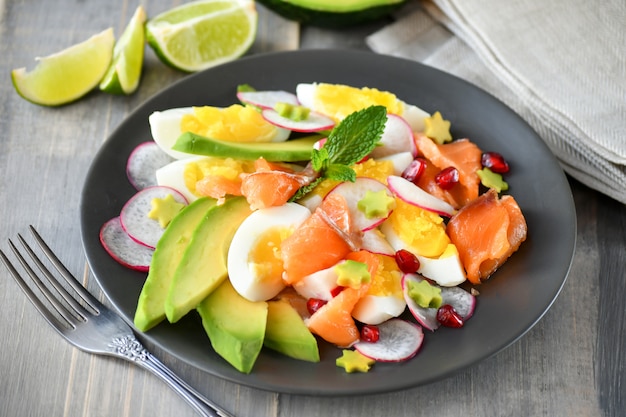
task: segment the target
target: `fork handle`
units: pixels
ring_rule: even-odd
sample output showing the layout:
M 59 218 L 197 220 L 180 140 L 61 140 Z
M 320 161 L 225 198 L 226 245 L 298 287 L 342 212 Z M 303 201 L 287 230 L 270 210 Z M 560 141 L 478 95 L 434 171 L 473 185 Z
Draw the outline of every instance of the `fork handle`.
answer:
M 183 398 L 187 401 L 189 405 L 197 411 L 200 415 L 210 417 L 234 417 L 225 410 L 205 397 L 179 377 L 154 356 L 150 353 L 146 352 L 142 360 L 138 360 L 137 364 L 151 372 L 162 380 Z

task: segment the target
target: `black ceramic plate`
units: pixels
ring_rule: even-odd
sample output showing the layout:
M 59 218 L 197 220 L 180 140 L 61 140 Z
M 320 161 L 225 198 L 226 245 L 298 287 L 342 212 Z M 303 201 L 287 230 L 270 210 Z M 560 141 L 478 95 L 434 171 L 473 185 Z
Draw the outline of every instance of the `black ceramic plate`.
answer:
M 527 332 L 549 309 L 566 280 L 575 247 L 576 227 L 574 205 L 568 183 L 554 156 L 529 126 L 507 107 L 483 91 L 457 78 L 418 63 L 364 52 L 328 50 L 305 50 L 247 57 L 185 78 L 150 99 L 124 120 L 99 151 L 88 174 L 82 195 L 81 210 L 82 239 L 89 263 L 100 286 L 119 312 L 131 323 L 145 274 L 125 269 L 109 257 L 99 243 L 98 232 L 103 223 L 118 214 L 122 206 L 135 192 L 126 178 L 125 166 L 128 155 L 138 143 L 151 139 L 148 118 L 153 111 L 196 105 L 226 106 L 236 102 L 236 85 L 247 83 L 259 89 L 281 89 L 293 91 L 300 82 L 324 82 L 373 87 L 395 93 L 401 99 L 431 112 L 438 110 L 451 121 L 454 138 L 469 137 L 485 150 L 497 151 L 506 156 L 512 168 L 506 179 L 527 220 L 529 231 L 528 239 L 517 253 L 481 287 L 475 314 L 462 330 L 443 329 L 427 334 L 420 353 L 409 362 L 397 364 L 377 363 L 369 373 L 348 374 L 334 364 L 340 350 L 321 342 L 321 363 L 315 364 L 293 360 L 265 349 L 261 353 L 251 375 L 241 374 L 214 353 L 195 312 L 174 325 L 163 323 L 141 336 L 195 367 L 222 378 L 245 385 L 276 392 L 316 395 L 346 395 L 388 392 L 428 383 L 448 376 L 477 363 L 510 345 Z

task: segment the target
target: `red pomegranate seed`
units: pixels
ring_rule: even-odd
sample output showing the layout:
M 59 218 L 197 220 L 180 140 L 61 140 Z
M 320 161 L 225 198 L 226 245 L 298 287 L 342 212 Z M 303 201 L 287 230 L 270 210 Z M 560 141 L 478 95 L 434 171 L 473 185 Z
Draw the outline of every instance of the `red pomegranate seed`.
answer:
M 361 328 L 360 335 L 361 341 L 373 343 L 378 341 L 380 336 L 379 330 L 377 326 L 373 325 L 366 324 Z
M 308 312 L 311 314 L 313 314 L 327 303 L 327 301 L 320 299 L 315 298 L 312 298 L 308 299 L 306 304 Z
M 341 286 L 338 286 L 336 287 L 330 291 L 330 293 L 332 297 L 336 297 L 338 294 L 342 292 L 345 287 Z
M 459 180 L 459 174 L 458 170 L 454 167 L 447 167 L 439 172 L 435 177 L 435 180 L 439 187 L 445 190 L 452 188 Z
M 443 304 L 445 305 L 440 306 L 437 312 L 436 318 L 441 325 L 447 327 L 458 328 L 463 327 L 464 323 L 463 319 L 452 306 L 448 304 Z
M 395 254 L 395 260 L 398 265 L 401 271 L 405 273 L 414 273 L 418 271 L 420 267 L 420 263 L 418 258 L 412 253 L 404 249 L 399 249 Z
M 402 177 L 412 182 L 416 182 L 424 172 L 426 168 L 426 161 L 421 158 L 415 158 L 409 165 L 402 173 Z
M 481 163 L 483 167 L 487 167 L 493 172 L 501 174 L 509 172 L 509 166 L 508 164 L 502 155 L 496 152 L 484 152 L 481 157 Z

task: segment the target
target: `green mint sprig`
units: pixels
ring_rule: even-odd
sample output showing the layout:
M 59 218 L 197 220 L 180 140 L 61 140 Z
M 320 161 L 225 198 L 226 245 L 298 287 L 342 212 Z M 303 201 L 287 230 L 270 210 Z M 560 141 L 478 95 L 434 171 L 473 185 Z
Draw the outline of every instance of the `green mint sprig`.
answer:
M 371 106 L 348 115 L 330 133 L 323 147 L 318 150 L 313 150 L 311 162 L 313 169 L 319 172 L 322 177 L 341 181 L 356 181 L 356 174 L 350 166 L 360 161 L 372 151 L 380 140 L 382 135 L 387 117 L 387 112 L 385 106 Z

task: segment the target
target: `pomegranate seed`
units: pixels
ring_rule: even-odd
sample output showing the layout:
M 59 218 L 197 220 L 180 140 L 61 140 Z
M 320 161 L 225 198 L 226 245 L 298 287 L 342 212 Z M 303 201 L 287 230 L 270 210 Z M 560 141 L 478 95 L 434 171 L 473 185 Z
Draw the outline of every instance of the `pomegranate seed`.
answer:
M 439 172 L 435 177 L 435 180 L 439 187 L 445 190 L 452 188 L 459 180 L 459 174 L 458 170 L 454 167 L 447 167 Z
M 436 317 L 438 322 L 443 326 L 447 327 L 458 328 L 463 327 L 464 323 L 463 319 L 452 306 L 448 304 L 444 304 L 438 308 Z
M 421 158 L 415 158 L 403 172 L 401 176 L 407 180 L 415 183 L 420 177 L 424 172 L 426 168 L 426 161 Z
M 338 286 L 336 287 L 330 291 L 330 293 L 333 298 L 335 297 L 344 290 L 345 287 L 341 286 Z
M 402 272 L 407 273 L 414 273 L 418 271 L 420 267 L 420 263 L 418 258 L 412 253 L 404 249 L 399 249 L 395 254 L 395 260 L 399 267 Z
M 327 301 L 320 299 L 315 298 L 312 298 L 308 299 L 306 304 L 308 312 L 311 314 L 313 314 L 327 303 Z
M 361 328 L 360 335 L 362 341 L 372 343 L 379 341 L 380 334 L 379 330 L 377 326 L 373 325 L 366 324 Z
M 509 166 L 508 164 L 502 155 L 496 152 L 484 152 L 481 157 L 481 163 L 483 167 L 487 167 L 493 172 L 501 174 L 509 172 Z

